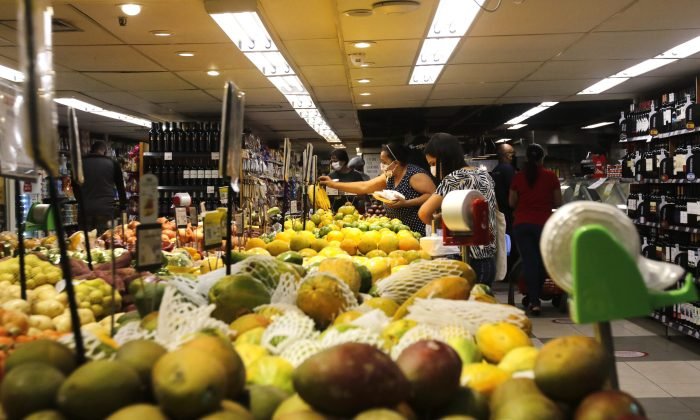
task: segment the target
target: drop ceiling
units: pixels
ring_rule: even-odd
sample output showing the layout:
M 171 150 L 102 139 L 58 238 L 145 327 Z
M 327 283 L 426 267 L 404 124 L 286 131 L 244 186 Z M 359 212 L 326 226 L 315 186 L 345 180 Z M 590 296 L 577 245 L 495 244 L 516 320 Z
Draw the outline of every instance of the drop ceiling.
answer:
M 419 10 L 401 15 L 344 16 L 343 10 L 371 8 L 373 0 L 259 0 L 261 15 L 280 48 L 300 76 L 332 128 L 352 148 L 364 138 L 376 137 L 376 128 L 383 124 L 399 135 L 410 131 L 415 124 L 398 125 L 394 122 L 411 120 L 386 116 L 425 114 L 448 115 L 443 125 L 426 127 L 435 130 L 460 129 L 450 117 L 489 130 L 521 112 L 518 105 L 552 101 L 628 100 L 655 89 L 661 89 L 700 73 L 700 55 L 695 55 L 622 84 L 601 95 L 582 97 L 575 94 L 594 82 L 700 34 L 700 23 L 691 11 L 697 8 L 697 0 L 504 0 L 494 13 L 480 12 L 435 85 L 407 85 L 408 79 L 438 0 L 421 0 Z M 54 33 L 58 96 L 74 96 L 101 106 L 155 120 L 218 119 L 224 80 L 233 80 L 247 95 L 246 123 L 263 137 L 273 139 L 289 137 L 302 143 L 312 139 L 319 146 L 326 145 L 294 112 L 286 100 L 237 49 L 204 10 L 203 0 L 140 0 L 144 10 L 120 27 L 118 2 L 111 0 L 54 1 L 55 17 L 75 26 L 79 31 Z M 18 68 L 17 38 L 14 0 L 0 3 L 0 64 Z M 122 123 L 104 123 L 112 135 L 142 139 L 144 129 Z M 364 52 L 368 68 L 353 67 L 348 59 L 348 54 Z M 104 120 L 81 113 L 81 122 L 98 130 Z M 375 41 L 371 48 L 360 50 L 353 46 L 354 41 Z M 174 36 L 162 38 L 151 35 L 151 30 L 171 30 Z M 222 75 L 213 78 L 205 74 L 208 69 L 218 69 Z M 195 57 L 179 57 L 178 51 L 193 51 Z M 477 120 L 486 115 L 498 115 L 487 123 Z M 366 85 L 356 82 L 363 77 L 372 81 Z M 543 118 L 557 113 L 548 111 L 538 117 Z M 589 106 L 606 107 L 590 101 Z

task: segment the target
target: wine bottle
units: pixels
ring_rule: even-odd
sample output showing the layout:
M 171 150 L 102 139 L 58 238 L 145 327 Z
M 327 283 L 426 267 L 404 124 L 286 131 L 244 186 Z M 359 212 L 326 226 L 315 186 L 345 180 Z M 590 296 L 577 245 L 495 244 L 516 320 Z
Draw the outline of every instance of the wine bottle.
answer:
M 157 152 L 156 148 L 157 146 L 156 145 L 158 137 L 158 123 L 156 122 L 152 122 L 151 124 L 151 128 L 149 131 L 149 147 L 150 151 Z
M 649 135 L 654 136 L 659 135 L 659 113 L 655 109 L 655 104 L 652 99 L 650 106 L 650 110 L 648 115 L 649 127 Z

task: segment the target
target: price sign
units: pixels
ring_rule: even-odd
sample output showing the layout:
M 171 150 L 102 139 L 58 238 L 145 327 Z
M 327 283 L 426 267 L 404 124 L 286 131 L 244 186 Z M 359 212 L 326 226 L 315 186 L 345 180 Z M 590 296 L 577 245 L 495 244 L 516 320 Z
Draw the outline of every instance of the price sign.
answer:
M 161 224 L 157 223 L 151 224 L 142 224 L 137 227 L 136 267 L 140 271 L 157 271 L 162 265 L 162 244 L 161 235 L 162 233 Z
M 208 193 L 206 194 L 213 194 L 215 191 L 215 187 L 213 186 L 207 186 L 206 192 Z
M 220 152 L 212 152 L 211 155 L 211 160 L 219 160 L 220 158 Z
M 165 152 L 164 155 L 164 160 L 168 161 L 171 160 L 172 160 L 172 152 Z
M 192 206 L 194 207 L 189 207 L 189 212 L 190 222 L 193 227 L 199 226 L 198 225 L 198 220 L 197 211 L 196 207 Z
M 290 212 L 293 213 L 297 213 L 298 209 L 297 208 L 297 202 L 296 200 L 292 200 L 290 203 Z
M 221 245 L 222 234 L 221 221 L 221 214 L 217 212 L 210 212 L 205 214 L 203 224 L 204 222 L 204 249 L 210 249 L 219 248 Z
M 142 223 L 147 224 L 156 223 L 158 205 L 158 193 L 157 188 L 158 184 L 158 180 L 156 176 L 152 174 L 145 174 L 141 179 L 139 183 L 139 219 Z
M 187 209 L 183 207 L 176 207 L 175 210 L 176 226 L 179 228 L 183 228 L 187 227 Z

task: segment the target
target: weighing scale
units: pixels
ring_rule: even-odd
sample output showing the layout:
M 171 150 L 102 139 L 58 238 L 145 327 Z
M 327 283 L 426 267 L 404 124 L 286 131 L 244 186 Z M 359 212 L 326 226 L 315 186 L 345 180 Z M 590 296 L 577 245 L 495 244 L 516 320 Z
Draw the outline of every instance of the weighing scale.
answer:
M 469 260 L 469 246 L 489 245 L 494 237 L 489 228 L 489 210 L 488 203 L 483 195 L 477 190 L 468 189 L 453 191 L 447 194 L 443 200 L 441 213 L 442 241 L 444 246 L 459 246 L 462 259 L 466 264 Z

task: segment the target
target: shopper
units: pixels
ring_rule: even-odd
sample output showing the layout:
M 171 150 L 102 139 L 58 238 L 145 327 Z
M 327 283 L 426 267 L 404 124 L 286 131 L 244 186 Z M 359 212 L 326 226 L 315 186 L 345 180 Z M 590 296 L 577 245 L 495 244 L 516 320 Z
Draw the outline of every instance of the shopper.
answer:
M 496 216 L 498 209 L 494 188 L 494 183 L 487 171 L 465 165 L 463 149 L 457 138 L 451 134 L 443 133 L 437 133 L 432 136 L 425 149 L 425 156 L 431 168 L 431 172 L 440 182 L 435 193 L 420 207 L 419 215 L 424 224 L 430 224 L 435 214 L 440 212 L 441 205 L 444 198 L 449 192 L 457 190 L 474 189 L 479 191 L 487 200 L 489 207 L 489 226 L 493 240 L 487 245 L 469 247 L 470 266 L 476 271 L 478 282 L 490 285 L 494 282 L 496 271 L 496 243 L 497 225 Z
M 539 144 L 533 144 L 527 147 L 526 156 L 527 160 L 524 170 L 515 175 L 510 189 L 509 200 L 510 205 L 514 210 L 514 237 L 521 256 L 529 303 L 529 311 L 534 315 L 539 315 L 541 311 L 540 296 L 543 285 L 547 275 L 544 266 L 540 250 L 540 239 L 544 224 L 550 216 L 553 210 L 561 205 L 562 199 L 560 185 L 555 173 L 542 167 L 545 154 L 544 150 Z
M 114 219 L 117 213 L 115 203 L 115 188 L 119 197 L 118 209 L 122 211 L 126 210 L 126 198 L 122 172 L 118 163 L 106 155 L 107 147 L 103 141 L 95 141 L 91 147 L 89 155 L 83 158 L 84 183 L 78 190 L 83 208 L 82 213 L 89 230 L 97 229 L 98 235 L 108 229 L 108 221 Z
M 342 149 L 335 149 L 331 154 L 331 171 L 329 175 L 330 179 L 336 180 L 340 183 L 346 183 L 362 181 L 363 180 L 361 174 L 348 167 L 349 159 L 347 152 Z M 335 212 L 347 202 L 345 198 L 337 196 L 339 197 L 331 198 L 333 211 Z M 342 191 L 342 189 L 336 188 Z
M 351 158 L 348 164 L 348 167 L 361 174 L 363 182 L 370 180 L 370 176 L 364 172 L 365 162 L 361 156 L 358 156 Z
M 500 144 L 497 150 L 499 161 L 498 165 L 492 170 L 491 175 L 495 184 L 495 189 L 496 199 L 499 209 L 504 215 L 506 223 L 505 233 L 512 238 L 513 234 L 512 230 L 513 226 L 513 214 L 509 204 L 509 196 L 510 186 L 515 173 L 515 168 L 513 164 L 515 154 L 515 150 L 511 145 L 505 144 Z M 512 268 L 519 258 L 519 254 L 516 246 L 511 246 L 510 252 L 507 258 L 507 270 L 509 274 Z
M 431 195 L 435 190 L 435 185 L 431 178 L 425 170 L 409 162 L 410 150 L 405 146 L 399 143 L 391 143 L 381 147 L 380 157 L 382 174 L 368 181 L 347 183 L 336 182 L 332 181 L 332 176 L 318 178 L 321 184 L 347 192 L 359 194 L 368 194 L 386 189 L 395 190 L 404 195 L 404 199 L 385 204 L 387 211 L 387 217 L 399 219 L 413 231 L 425 236 L 425 226 L 418 217 L 418 211 L 420 207 Z

